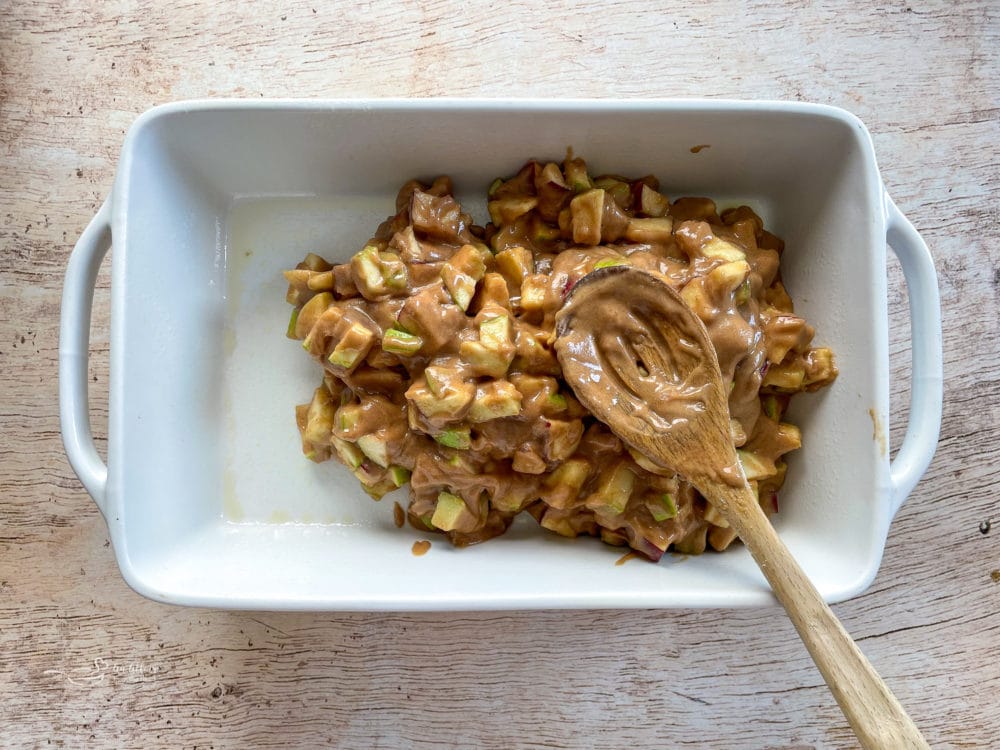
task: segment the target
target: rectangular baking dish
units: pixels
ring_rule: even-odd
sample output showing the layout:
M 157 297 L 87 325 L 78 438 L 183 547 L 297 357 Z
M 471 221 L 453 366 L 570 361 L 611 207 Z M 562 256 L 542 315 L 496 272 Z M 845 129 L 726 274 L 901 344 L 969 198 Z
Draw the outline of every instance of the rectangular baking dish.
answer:
M 393 209 L 396 189 L 408 178 L 450 174 L 466 207 L 484 221 L 486 186 L 497 176 L 512 174 L 528 157 L 559 161 L 570 146 L 598 172 L 658 175 L 667 196 L 708 195 L 724 205 L 748 202 L 788 244 L 781 266 L 798 310 L 817 328 L 817 342 L 835 349 L 841 374 L 832 388 L 797 399 L 790 419 L 802 427 L 804 448 L 793 454 L 775 526 L 827 601 L 843 600 L 866 589 L 878 569 L 891 519 L 926 468 L 936 445 L 940 421 L 942 368 L 939 301 L 933 262 L 925 244 L 884 192 L 869 134 L 859 120 L 838 108 L 799 103 L 714 101 L 370 101 L 209 101 L 168 104 L 141 115 L 127 134 L 112 194 L 78 241 L 69 262 L 63 299 L 60 347 L 60 405 L 64 441 L 71 464 L 105 516 L 122 575 L 137 592 L 162 602 L 229 608 L 347 610 L 438 610 L 629 607 L 727 607 L 765 604 L 772 599 L 765 581 L 744 549 L 615 566 L 622 552 L 589 539 L 566 540 L 542 531 L 528 518 L 496 541 L 457 551 L 440 539 L 423 558 L 410 553 L 418 532 L 393 526 L 392 497 L 374 504 L 339 463 L 312 464 L 301 456 L 293 406 L 308 400 L 319 373 L 284 334 L 288 316 L 281 273 L 313 250 L 336 262 L 348 259 Z M 889 394 L 886 244 L 893 246 L 905 273 L 911 309 L 913 386 L 908 429 L 895 460 L 888 457 Z M 109 429 L 106 467 L 90 437 L 86 381 L 91 303 L 97 268 L 113 243 Z

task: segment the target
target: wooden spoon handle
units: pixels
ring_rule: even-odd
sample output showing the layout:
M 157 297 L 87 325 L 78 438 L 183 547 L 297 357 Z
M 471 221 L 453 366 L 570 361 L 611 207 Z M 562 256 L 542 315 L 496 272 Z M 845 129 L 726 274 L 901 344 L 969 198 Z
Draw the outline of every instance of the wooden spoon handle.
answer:
M 713 496 L 721 495 L 719 507 L 756 561 L 788 615 L 863 747 L 870 750 L 929 748 L 915 724 L 825 602 L 780 538 L 760 508 L 756 497 L 748 487 L 736 488 L 718 486 Z M 732 513 L 724 511 L 722 505 L 735 506 Z

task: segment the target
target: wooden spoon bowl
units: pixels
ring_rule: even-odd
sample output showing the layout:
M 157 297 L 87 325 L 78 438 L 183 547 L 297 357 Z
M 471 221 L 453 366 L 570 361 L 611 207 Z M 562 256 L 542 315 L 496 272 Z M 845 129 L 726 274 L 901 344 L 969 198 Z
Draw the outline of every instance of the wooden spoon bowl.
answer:
M 625 265 L 596 270 L 576 284 L 556 318 L 556 352 L 566 380 L 582 403 L 625 442 L 686 479 L 721 513 L 748 549 L 786 611 L 863 747 L 873 750 L 929 747 L 907 713 L 828 607 L 772 527 L 747 482 L 731 437 L 728 400 L 716 353 L 704 325 L 676 291 L 658 276 Z

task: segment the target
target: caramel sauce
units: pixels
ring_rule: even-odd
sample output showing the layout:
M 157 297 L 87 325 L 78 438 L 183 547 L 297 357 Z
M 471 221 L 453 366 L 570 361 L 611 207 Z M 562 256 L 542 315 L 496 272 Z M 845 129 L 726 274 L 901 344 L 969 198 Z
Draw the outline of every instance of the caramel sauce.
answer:
M 431 542 L 426 540 L 419 540 L 414 542 L 412 548 L 412 554 L 419 557 L 424 555 L 431 549 Z
M 621 566 L 630 560 L 634 559 L 638 559 L 641 557 L 637 552 L 632 551 L 625 554 L 615 561 L 615 566 Z

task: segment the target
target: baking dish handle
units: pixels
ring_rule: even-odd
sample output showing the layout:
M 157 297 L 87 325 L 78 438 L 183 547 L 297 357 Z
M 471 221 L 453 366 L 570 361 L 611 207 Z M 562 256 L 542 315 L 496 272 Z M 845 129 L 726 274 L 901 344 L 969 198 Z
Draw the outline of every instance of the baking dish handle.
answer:
M 911 400 L 907 429 L 901 445 L 890 467 L 890 479 L 892 486 L 892 515 L 896 513 L 927 468 L 935 452 L 940 430 L 943 394 L 943 365 L 940 303 L 937 279 L 932 257 L 926 244 L 915 228 L 900 211 L 889 195 L 885 192 L 886 240 L 900 262 L 908 291 L 911 332 Z
M 106 200 L 78 240 L 70 256 L 65 279 L 61 307 L 59 350 L 59 401 L 61 430 L 65 449 L 71 466 L 102 512 L 106 515 L 106 488 L 108 471 L 97 451 L 91 432 L 87 378 L 92 305 L 97 276 L 102 261 L 111 245 L 110 206 Z

